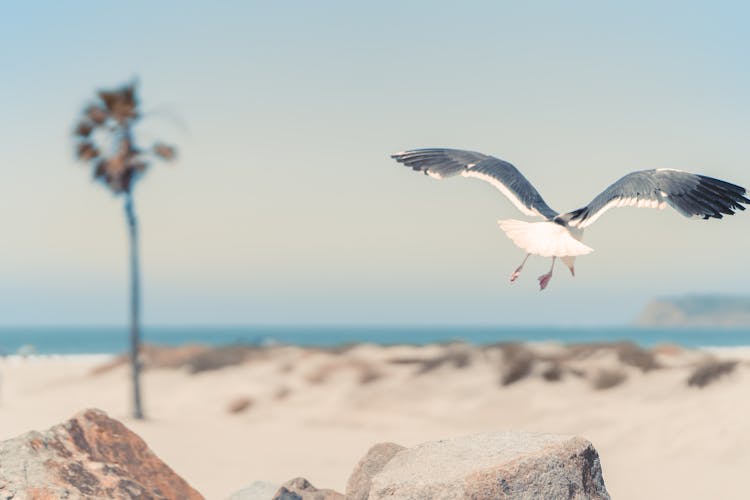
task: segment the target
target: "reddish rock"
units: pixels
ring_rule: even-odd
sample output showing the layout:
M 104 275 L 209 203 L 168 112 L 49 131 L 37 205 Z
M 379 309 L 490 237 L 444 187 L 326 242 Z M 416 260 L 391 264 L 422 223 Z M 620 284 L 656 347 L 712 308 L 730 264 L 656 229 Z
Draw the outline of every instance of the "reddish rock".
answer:
M 43 432 L 34 431 L 0 443 L 0 497 L 18 500 L 41 500 L 66 498 L 163 499 L 202 499 L 203 497 L 154 454 L 141 438 L 120 423 L 98 410 L 85 410 L 68 421 Z

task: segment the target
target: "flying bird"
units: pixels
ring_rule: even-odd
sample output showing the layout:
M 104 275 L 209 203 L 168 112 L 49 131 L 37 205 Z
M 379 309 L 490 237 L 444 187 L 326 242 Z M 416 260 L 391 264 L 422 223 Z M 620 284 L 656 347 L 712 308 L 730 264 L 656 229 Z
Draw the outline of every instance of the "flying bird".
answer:
M 511 284 L 516 281 L 530 255 L 553 258 L 550 271 L 538 278 L 541 291 L 546 288 L 552 276 L 556 259 L 560 259 L 575 277 L 574 261 L 577 256 L 588 254 L 594 250 L 582 243 L 584 229 L 595 222 L 608 210 L 615 207 L 631 206 L 662 209 L 669 205 L 686 217 L 722 219 L 723 215 L 733 215 L 736 210 L 745 210 L 744 204 L 750 203 L 745 188 L 714 178 L 672 169 L 643 170 L 629 173 L 608 187 L 582 208 L 561 214 L 549 207 L 540 194 L 515 166 L 503 160 L 476 152 L 455 149 L 429 148 L 404 151 L 391 156 L 396 161 L 436 179 L 459 175 L 488 181 L 510 200 L 524 215 L 543 217 L 543 222 L 529 222 L 511 219 L 498 221 L 500 227 L 514 244 L 526 252 L 526 256 L 510 277 Z

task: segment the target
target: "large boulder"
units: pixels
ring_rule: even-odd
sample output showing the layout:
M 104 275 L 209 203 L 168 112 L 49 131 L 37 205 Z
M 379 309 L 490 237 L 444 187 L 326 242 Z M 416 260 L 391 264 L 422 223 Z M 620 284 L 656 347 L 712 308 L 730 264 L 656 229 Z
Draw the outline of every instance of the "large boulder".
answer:
M 375 500 L 381 499 L 398 500 L 429 498 L 445 500 L 454 499 L 527 499 L 550 498 L 579 499 L 610 499 L 604 483 L 598 454 L 590 442 L 578 437 L 516 432 L 501 432 L 473 435 L 459 438 L 429 442 L 396 452 L 371 479 L 369 492 L 365 495 L 358 491 L 353 498 Z
M 67 421 L 42 432 L 34 431 L 0 443 L 0 498 L 18 500 L 49 500 L 61 498 L 78 499 L 133 499 L 202 499 L 203 497 L 152 452 L 141 438 L 117 421 L 98 410 L 85 410 Z

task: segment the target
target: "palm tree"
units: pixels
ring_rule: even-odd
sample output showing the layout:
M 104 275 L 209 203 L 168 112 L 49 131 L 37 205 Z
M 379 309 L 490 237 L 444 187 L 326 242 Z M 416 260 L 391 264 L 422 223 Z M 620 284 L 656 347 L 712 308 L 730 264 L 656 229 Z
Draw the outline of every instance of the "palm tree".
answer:
M 144 418 L 141 396 L 140 374 L 141 368 L 139 359 L 140 345 L 140 283 L 137 216 L 134 209 L 133 190 L 135 183 L 145 172 L 153 159 L 169 161 L 177 157 L 175 148 L 159 141 L 147 149 L 142 149 L 135 144 L 134 129 L 142 117 L 137 95 L 136 81 L 111 90 L 99 90 L 94 101 L 84 108 L 74 130 L 76 158 L 92 167 L 94 178 L 110 189 L 113 194 L 124 198 L 124 207 L 129 237 L 130 263 L 130 357 L 132 371 L 133 415 L 136 419 Z

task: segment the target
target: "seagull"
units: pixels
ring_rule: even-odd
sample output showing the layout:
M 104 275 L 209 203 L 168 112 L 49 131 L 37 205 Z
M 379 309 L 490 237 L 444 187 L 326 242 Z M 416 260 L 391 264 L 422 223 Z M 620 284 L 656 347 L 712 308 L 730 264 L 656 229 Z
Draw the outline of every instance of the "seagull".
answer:
M 750 203 L 745 188 L 714 178 L 672 169 L 659 169 L 636 171 L 626 175 L 608 187 L 584 207 L 561 214 L 549 207 L 539 193 L 514 165 L 498 158 L 473 151 L 441 148 L 428 148 L 403 151 L 390 156 L 396 161 L 436 179 L 459 175 L 489 182 L 511 201 L 524 215 L 542 217 L 544 222 L 529 222 L 511 219 L 498 221 L 500 227 L 514 244 L 526 252 L 526 256 L 510 277 L 511 284 L 517 280 L 529 256 L 534 255 L 553 258 L 549 272 L 538 278 L 540 291 L 547 287 L 553 274 L 556 258 L 560 259 L 575 277 L 574 261 L 576 257 L 590 253 L 593 249 L 582 243 L 584 229 L 595 222 L 610 208 L 628 206 L 664 209 L 668 204 L 685 217 L 708 219 L 713 218 L 720 219 L 725 215 L 733 215 L 736 210 L 745 210 L 744 204 Z

